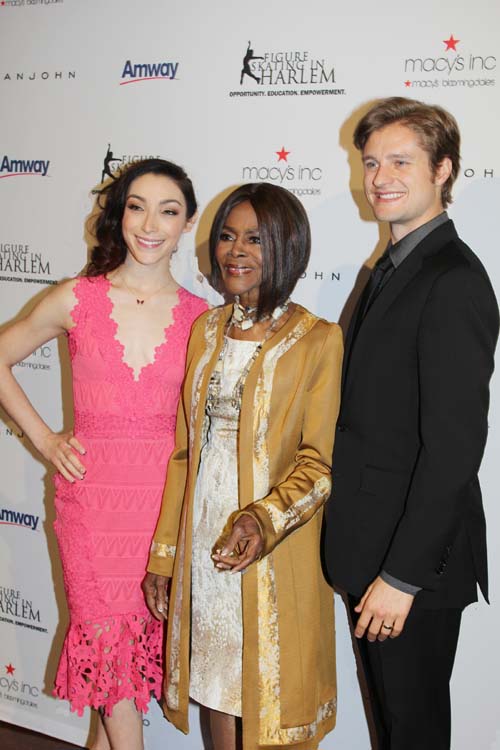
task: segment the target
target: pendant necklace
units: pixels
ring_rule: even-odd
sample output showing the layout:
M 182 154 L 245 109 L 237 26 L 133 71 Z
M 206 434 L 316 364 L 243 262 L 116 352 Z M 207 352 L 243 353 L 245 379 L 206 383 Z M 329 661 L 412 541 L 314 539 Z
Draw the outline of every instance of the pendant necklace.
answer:
M 279 321 L 290 305 L 289 298 L 283 305 L 279 306 L 269 315 L 259 321 L 271 319 L 272 321 L 262 340 L 258 342 L 250 358 L 244 366 L 240 375 L 232 390 L 230 401 L 231 405 L 236 411 L 240 411 L 244 386 L 250 370 L 265 344 L 275 331 Z M 227 325 L 223 344 L 208 384 L 206 407 L 208 414 L 220 409 L 221 401 L 223 360 L 227 349 L 228 338 L 227 334 L 232 326 L 240 327 L 241 318 L 234 320 L 234 307 L 233 314 Z M 256 320 L 250 323 L 245 330 L 253 326 Z M 239 299 L 235 298 L 239 307 Z
M 138 297 L 136 293 L 129 287 L 125 280 L 123 276 L 119 275 L 119 279 L 123 282 L 123 284 L 128 292 L 136 299 L 136 304 L 141 307 L 146 302 L 165 288 L 171 283 L 169 282 L 161 286 L 149 295 L 143 298 Z

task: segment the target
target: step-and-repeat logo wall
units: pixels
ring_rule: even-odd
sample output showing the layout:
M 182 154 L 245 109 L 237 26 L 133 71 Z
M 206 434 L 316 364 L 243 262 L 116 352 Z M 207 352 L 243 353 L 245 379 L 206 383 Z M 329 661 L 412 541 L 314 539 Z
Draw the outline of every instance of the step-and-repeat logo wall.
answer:
M 65 0 L 0 0 L 0 95 L 4 106 L 0 139 L 0 323 L 25 314 L 60 279 L 77 274 L 86 264 L 89 236 L 86 219 L 92 215 L 101 182 L 112 179 L 123 166 L 146 157 L 164 157 L 180 163 L 192 177 L 201 207 L 196 231 L 185 236 L 172 264 L 178 281 L 215 304 L 221 299 L 206 282 L 208 235 L 213 214 L 230 187 L 249 181 L 267 181 L 287 188 L 304 203 L 311 221 L 314 252 L 295 293 L 295 299 L 328 319 L 346 321 L 361 267 L 372 263 L 387 241 L 387 228 L 377 226 L 363 198 L 360 159 L 352 144 L 353 127 L 369 102 L 380 96 L 405 95 L 441 104 L 457 116 L 463 136 L 463 159 L 450 212 L 461 234 L 483 260 L 500 294 L 500 266 L 495 221 L 500 203 L 498 127 L 500 111 L 498 77 L 500 7 L 489 0 L 476 0 L 473 17 L 469 6 L 440 7 L 430 0 L 420 2 L 417 22 L 409 24 L 406 7 L 390 0 L 380 6 L 361 0 L 355 7 L 317 0 L 306 5 L 300 0 L 254 1 L 250 12 L 227 1 L 205 4 L 190 0 L 174 6 L 159 0 L 113 0 L 97 4 Z M 20 429 L 0 410 L 0 707 L 1 718 L 80 744 L 86 742 L 89 716 L 77 717 L 51 695 L 53 680 L 67 619 L 60 565 L 52 528 L 54 516 L 52 475 Z M 500 730 L 494 685 L 500 666 L 495 634 L 500 630 L 500 609 L 480 604 L 466 611 L 453 682 L 455 750 L 498 746 Z M 71 378 L 66 343 L 64 338 L 46 343 L 13 368 L 16 376 L 45 420 L 55 429 L 71 427 Z M 337 600 L 339 711 L 337 728 L 322 744 L 322 749 L 368 750 L 370 746 L 343 603 Z M 481 474 L 490 529 L 493 602 L 499 601 L 498 487 L 498 386 L 493 383 L 489 442 Z M 144 718 L 146 750 L 202 748 L 198 710 L 191 707 L 191 735 L 181 735 L 165 722 L 155 702 Z

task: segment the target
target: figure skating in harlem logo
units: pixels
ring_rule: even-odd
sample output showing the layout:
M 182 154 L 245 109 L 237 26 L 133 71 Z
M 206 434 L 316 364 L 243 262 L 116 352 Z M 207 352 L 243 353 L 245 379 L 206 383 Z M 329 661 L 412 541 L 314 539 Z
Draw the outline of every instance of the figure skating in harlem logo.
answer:
M 250 64 L 253 60 L 262 60 L 265 58 L 262 56 L 255 56 L 254 51 L 251 47 L 251 41 L 249 41 L 247 49 L 245 55 L 243 59 L 243 66 L 241 72 L 240 81 L 240 85 L 243 85 L 244 77 L 246 75 L 254 79 L 258 83 L 260 83 L 260 78 L 253 73 Z
M 262 49 L 258 44 L 260 54 L 256 54 L 251 41 L 248 41 L 240 70 L 240 85 L 238 89 L 229 92 L 229 97 L 261 97 L 346 95 L 345 88 L 338 88 L 335 68 L 331 61 L 310 49 Z
M 24 628 L 42 633 L 47 633 L 47 628 L 44 627 L 41 618 L 41 610 L 30 598 L 26 598 L 24 594 L 21 590 L 14 588 L 9 585 L 7 586 L 0 582 L 0 616 L 1 622 Z M 10 661 L 9 665 L 5 665 L 6 673 L 14 676 L 16 669 Z
M 114 180 L 117 179 L 111 170 L 110 165 L 114 162 L 120 162 L 123 160 L 114 156 L 110 146 L 109 142 L 106 154 L 104 158 L 103 167 L 101 178 L 101 183 L 103 183 L 106 175 L 107 176 Z
M 105 187 L 103 187 L 105 179 L 116 180 L 120 172 L 130 164 L 146 159 L 158 159 L 163 158 L 162 155 L 156 154 L 126 153 L 121 153 L 120 157 L 114 155 L 110 143 L 108 143 L 107 150 L 103 160 L 103 164 L 100 182 L 91 190 L 91 195 L 100 195 Z

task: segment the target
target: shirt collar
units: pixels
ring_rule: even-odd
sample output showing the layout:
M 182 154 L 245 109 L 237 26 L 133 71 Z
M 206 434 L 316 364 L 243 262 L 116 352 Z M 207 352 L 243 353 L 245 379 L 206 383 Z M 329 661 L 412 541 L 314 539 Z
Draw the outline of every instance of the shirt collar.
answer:
M 424 238 L 440 225 L 448 221 L 448 216 L 446 211 L 444 211 L 432 219 L 406 235 L 401 240 L 394 244 L 390 241 L 388 245 L 387 250 L 395 268 L 398 268 L 401 264 Z

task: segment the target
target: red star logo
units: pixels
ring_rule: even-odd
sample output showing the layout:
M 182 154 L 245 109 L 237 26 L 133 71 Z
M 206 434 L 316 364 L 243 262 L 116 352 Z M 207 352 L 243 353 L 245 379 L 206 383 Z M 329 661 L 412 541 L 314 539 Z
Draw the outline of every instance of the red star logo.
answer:
M 274 152 L 278 155 L 278 162 L 283 160 L 283 161 L 287 162 L 287 158 L 288 156 L 291 152 L 285 150 L 284 146 L 283 145 L 281 151 Z
M 443 43 L 446 44 L 446 49 L 445 51 L 451 50 L 456 51 L 456 45 L 461 41 L 458 39 L 454 39 L 453 34 L 451 34 L 449 39 L 447 40 L 443 40 Z
M 9 665 L 5 665 L 7 675 L 8 674 L 13 675 L 15 671 L 15 668 L 10 662 Z
M 409 87 L 411 86 L 411 82 L 412 81 L 408 80 L 404 82 L 405 87 Z

